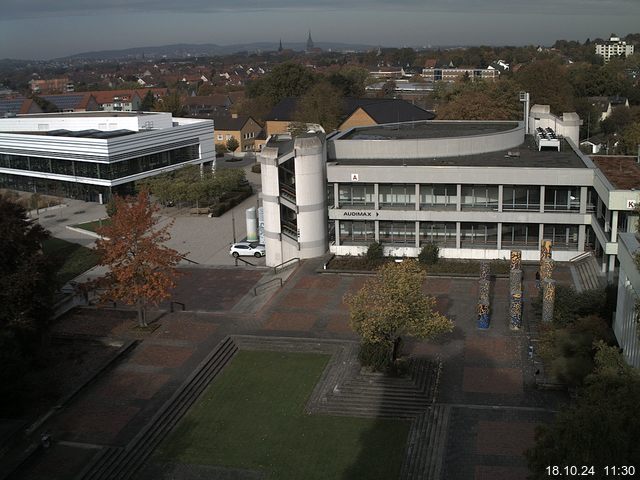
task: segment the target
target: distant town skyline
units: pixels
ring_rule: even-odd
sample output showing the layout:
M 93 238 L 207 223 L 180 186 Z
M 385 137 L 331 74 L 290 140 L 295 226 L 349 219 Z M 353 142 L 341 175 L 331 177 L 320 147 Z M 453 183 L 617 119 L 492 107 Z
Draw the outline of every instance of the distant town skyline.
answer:
M 104 0 L 90 5 L 80 0 L 57 2 L 50 0 L 4 0 L 0 22 L 0 58 L 29 59 L 49 59 L 88 51 L 120 49 L 181 43 L 212 43 L 222 45 L 258 42 L 304 43 L 310 29 L 316 44 L 325 41 L 390 46 L 461 45 L 549 45 L 559 39 L 583 41 L 588 38 L 607 38 L 612 32 L 622 36 L 639 31 L 637 20 L 640 16 L 640 2 L 635 0 L 482 0 L 397 0 L 392 3 L 380 0 L 315 0 L 312 6 L 304 6 L 300 0 L 214 0 L 185 0 L 178 2 L 163 0 Z

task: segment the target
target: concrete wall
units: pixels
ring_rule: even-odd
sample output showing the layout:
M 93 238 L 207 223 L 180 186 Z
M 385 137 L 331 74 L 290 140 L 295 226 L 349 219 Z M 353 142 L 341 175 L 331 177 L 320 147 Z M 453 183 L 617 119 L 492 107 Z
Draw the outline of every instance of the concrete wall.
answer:
M 640 273 L 636 267 L 632 254 L 640 249 L 640 244 L 633 233 L 627 233 L 619 235 L 619 243 L 618 256 L 620 263 L 620 268 L 616 314 L 613 324 L 613 329 L 617 340 L 623 351 L 623 355 L 628 364 L 640 369 L 640 342 L 637 329 L 635 303 L 639 300 L 640 288 Z
M 519 147 L 524 141 L 524 123 L 520 122 L 517 128 L 500 133 L 442 138 L 429 138 L 386 140 L 357 140 L 341 139 L 329 142 L 328 149 L 331 158 L 360 159 L 395 159 L 451 157 L 501 151 Z
M 323 255 L 327 250 L 327 219 L 325 161 L 326 156 L 324 148 L 324 142 L 317 136 L 296 138 L 294 145 L 295 153 L 295 179 L 297 214 L 297 223 L 300 234 L 299 238 L 300 248 L 300 258 L 311 258 Z

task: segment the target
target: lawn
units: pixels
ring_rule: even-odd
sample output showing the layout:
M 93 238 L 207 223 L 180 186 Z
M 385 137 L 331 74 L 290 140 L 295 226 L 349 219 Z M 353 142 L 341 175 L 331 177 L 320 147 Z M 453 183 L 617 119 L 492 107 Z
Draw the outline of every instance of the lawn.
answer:
M 57 279 L 60 286 L 96 265 L 98 261 L 98 256 L 95 251 L 80 245 L 56 238 L 51 237 L 43 243 L 43 252 L 53 260 L 56 271 Z
M 156 455 L 156 461 L 201 464 L 265 471 L 270 480 L 310 480 L 345 479 L 390 480 L 399 477 L 409 426 L 407 421 L 307 415 L 302 411 L 329 358 L 325 355 L 272 352 L 241 351 L 205 392 L 159 449 Z
M 110 224 L 110 219 L 106 218 L 108 219 L 103 219 L 84 223 L 80 224 L 74 225 L 75 228 L 83 229 L 97 234 L 97 229 L 102 226 L 106 226 Z

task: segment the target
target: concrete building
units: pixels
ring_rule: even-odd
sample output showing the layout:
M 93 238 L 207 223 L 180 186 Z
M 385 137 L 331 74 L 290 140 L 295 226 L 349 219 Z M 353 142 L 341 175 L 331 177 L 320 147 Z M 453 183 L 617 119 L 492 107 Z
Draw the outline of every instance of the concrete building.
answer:
M 624 233 L 619 236 L 618 249 L 618 254 L 620 261 L 620 268 L 618 282 L 618 294 L 615 318 L 613 324 L 613 329 L 625 360 L 634 367 L 640 368 L 640 341 L 638 337 L 638 303 L 640 299 L 640 272 L 635 264 L 634 254 L 640 250 L 640 243 L 634 233 Z
M 421 75 L 427 82 L 455 82 L 461 79 L 466 75 L 472 81 L 478 80 L 495 81 L 499 76 L 500 72 L 491 66 L 486 68 L 460 67 L 455 67 L 451 66 L 447 67 L 423 68 Z
M 192 164 L 212 164 L 215 160 L 213 121 L 209 120 L 173 118 L 170 113 L 128 113 L 86 112 L 71 113 L 21 115 L 0 120 L 0 187 L 80 199 L 88 201 L 106 201 L 112 193 L 127 194 L 132 192 L 135 181 Z
M 612 34 L 609 40 L 602 43 L 596 44 L 595 51 L 596 55 L 603 56 L 606 64 L 612 57 L 627 56 L 633 55 L 634 51 L 634 45 L 628 44 L 624 41 L 621 41 L 618 35 Z
M 339 255 L 362 255 L 373 241 L 381 242 L 389 256 L 417 256 L 422 246 L 429 242 L 438 243 L 442 257 L 488 259 L 508 258 L 510 249 L 522 250 L 524 260 L 537 260 L 542 239 L 553 241 L 555 260 L 567 261 L 586 251 L 594 251 L 603 271 L 612 271 L 616 268 L 617 232 L 630 230 L 633 203 L 640 200 L 639 193 L 626 185 L 615 185 L 607 178 L 606 169 L 601 169 L 577 148 L 580 119 L 573 113 L 564 114 L 562 118 L 553 117 L 546 106 L 532 106 L 527 122 L 479 121 L 426 121 L 353 128 L 324 137 L 320 135 L 292 140 L 290 136 L 271 136 L 258 158 L 262 165 L 263 195 L 268 266 L 296 257 L 304 258 L 329 251 Z M 326 219 L 328 223 L 325 231 L 320 228 Z

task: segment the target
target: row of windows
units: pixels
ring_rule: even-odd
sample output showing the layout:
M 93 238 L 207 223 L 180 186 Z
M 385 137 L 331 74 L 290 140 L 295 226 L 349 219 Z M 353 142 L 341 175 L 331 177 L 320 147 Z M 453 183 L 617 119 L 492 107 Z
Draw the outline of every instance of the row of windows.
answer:
M 416 192 L 416 184 L 379 184 L 378 189 L 378 207 L 385 209 L 413 209 L 417 206 L 421 209 L 456 210 L 458 201 L 458 187 L 454 184 L 419 185 Z M 541 188 L 537 186 L 512 186 L 504 185 L 503 190 L 502 207 L 503 211 L 518 210 L 540 211 L 541 206 Z M 475 209 L 482 210 L 498 210 L 499 204 L 498 185 L 461 185 L 461 208 L 465 210 Z M 338 184 L 338 208 L 374 208 L 376 203 L 374 184 Z M 544 211 L 580 211 L 580 187 L 546 187 L 544 197 Z M 595 192 L 589 189 L 587 201 L 590 211 L 595 201 Z M 335 204 L 332 185 L 330 183 L 328 193 L 330 207 Z M 418 203 L 416 206 L 416 193 L 418 193 Z
M 105 164 L 49 158 L 11 155 L 7 154 L 0 154 L 0 167 L 15 169 L 80 177 L 112 180 L 181 163 L 199 158 L 199 145 L 193 145 L 172 150 L 138 157 L 113 163 Z
M 476 248 L 497 247 L 498 235 L 501 235 L 502 248 L 518 247 L 532 249 L 538 249 L 540 229 L 539 224 L 502 224 L 500 232 L 497 223 L 482 223 L 460 222 L 460 243 L 463 248 Z M 417 231 L 415 222 L 378 221 L 379 243 L 390 245 L 415 246 L 417 233 L 420 245 L 431 242 L 441 246 L 455 248 L 457 241 L 457 222 L 420 222 Z M 367 245 L 375 240 L 375 221 L 339 221 L 340 243 L 347 245 Z M 544 224 L 543 229 L 543 238 L 552 240 L 555 249 L 566 250 L 578 250 L 578 225 L 566 225 Z

